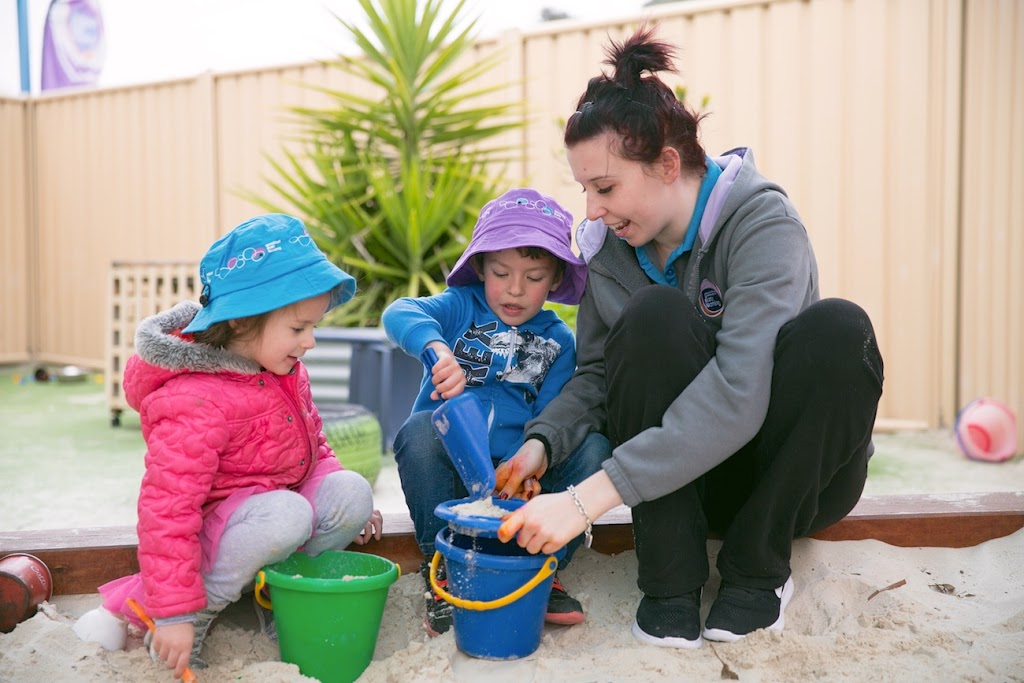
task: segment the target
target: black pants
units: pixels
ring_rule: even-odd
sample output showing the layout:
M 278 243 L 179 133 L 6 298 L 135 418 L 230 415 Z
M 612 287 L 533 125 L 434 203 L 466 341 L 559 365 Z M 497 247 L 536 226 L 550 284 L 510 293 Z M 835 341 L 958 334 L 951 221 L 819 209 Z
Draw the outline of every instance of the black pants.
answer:
M 861 308 L 841 299 L 829 299 L 815 303 L 781 328 L 776 340 L 770 406 L 762 427 L 753 439 L 719 466 L 675 492 L 633 508 L 634 535 L 639 566 L 638 588 L 651 597 L 674 597 L 703 586 L 709 575 L 706 539 L 710 528 L 724 539 L 717 565 L 724 582 L 767 590 L 781 586 L 790 574 L 791 543 L 793 538 L 809 535 L 842 519 L 859 500 L 867 475 L 868 449 L 883 381 L 883 365 L 869 318 Z M 681 291 L 665 286 L 650 286 L 635 294 L 610 332 L 606 345 L 608 429 L 613 448 L 651 426 L 660 426 L 665 411 L 715 354 L 715 334 Z

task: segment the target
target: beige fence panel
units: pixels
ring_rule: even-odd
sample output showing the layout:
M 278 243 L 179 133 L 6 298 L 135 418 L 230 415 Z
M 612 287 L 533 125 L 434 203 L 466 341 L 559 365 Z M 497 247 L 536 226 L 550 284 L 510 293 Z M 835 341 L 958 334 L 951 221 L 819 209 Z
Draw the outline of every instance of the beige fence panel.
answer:
M 997 395 L 1024 416 L 1024 357 L 1021 284 L 1022 226 L 1022 9 L 1014 0 L 953 4 L 938 0 L 735 0 L 682 3 L 649 8 L 644 14 L 659 22 L 659 34 L 681 46 L 675 84 L 686 86 L 691 105 L 710 98 L 702 135 L 709 153 L 750 145 L 764 174 L 786 187 L 807 223 L 818 257 L 823 295 L 847 297 L 865 306 L 874 321 L 886 362 L 886 386 L 879 415 L 885 420 L 948 426 L 959 406 L 977 394 Z M 0 358 L 101 365 L 104 361 L 108 269 L 113 261 L 194 260 L 224 231 L 261 210 L 236 194 L 247 190 L 274 201 L 265 179 L 275 176 L 264 155 L 280 159 L 283 148 L 297 149 L 287 107 L 327 101 L 300 82 L 341 89 L 358 88 L 340 71 L 316 63 L 120 89 L 83 91 L 0 103 L 1 145 L 23 155 L 25 139 L 35 140 L 23 163 L 6 153 L 0 169 L 2 208 L 5 271 Z M 523 155 L 511 168 L 510 182 L 526 181 L 562 199 L 577 217 L 583 217 L 584 201 L 568 170 L 561 144 L 561 123 L 573 110 L 588 78 L 598 73 L 608 37 L 623 38 L 639 18 L 612 23 L 566 22 L 480 42 L 472 59 L 498 48 L 506 57 L 493 80 L 513 83 L 503 95 L 525 103 L 527 128 L 506 137 Z M 27 302 L 7 304 L 8 281 L 26 285 Z
M 1024 7 L 1015 0 L 966 3 L 965 40 L 965 64 L 962 227 L 959 246 L 961 253 L 959 388 L 960 406 L 980 396 L 990 396 L 1008 403 L 1018 415 L 1018 442 L 1024 446 L 1024 237 L 1024 29 Z
M 217 139 L 218 170 L 223 189 L 218 214 L 219 234 L 264 210 L 241 195 L 251 193 L 288 208 L 266 180 L 280 181 L 280 177 L 267 160 L 267 155 L 284 164 L 284 148 L 297 153 L 301 148 L 296 139 L 300 130 L 289 107 L 319 107 L 327 105 L 328 97 L 308 86 L 318 86 L 345 90 L 354 87 L 339 69 L 317 63 L 279 69 L 222 74 L 216 77 Z M 209 245 L 199 245 L 199 254 Z
M 208 245 L 217 233 L 211 219 L 217 185 L 213 167 L 211 85 L 209 77 L 133 88 L 93 91 L 39 98 L 36 102 L 36 181 L 39 197 L 38 206 L 40 351 L 47 360 L 95 366 L 104 358 L 105 301 L 108 272 L 111 262 L 146 258 L 175 259 L 196 258 L 196 244 Z
M 283 180 L 267 158 L 286 164 L 285 150 L 293 153 L 301 152 L 301 120 L 290 110 L 294 107 L 326 108 L 334 105 L 334 100 L 320 88 L 374 97 L 376 93 L 366 91 L 368 84 L 325 62 L 270 69 L 216 75 L 217 147 L 218 169 L 223 191 L 218 214 L 221 233 L 264 209 L 247 199 L 248 194 L 254 194 L 286 210 L 293 210 L 268 181 L 279 183 Z M 515 101 L 521 98 L 520 88 L 521 74 L 518 70 L 518 34 L 512 34 L 509 43 L 487 39 L 478 43 L 451 69 L 458 70 L 499 49 L 507 58 L 490 73 L 490 81 L 511 83 L 506 92 L 493 94 L 487 101 Z M 517 154 L 523 145 L 521 134 L 512 133 L 496 139 L 495 144 L 512 147 Z M 510 180 L 517 183 L 521 176 L 520 163 L 511 163 L 507 171 Z M 481 106 L 485 101 L 481 98 L 473 103 Z
M 679 45 L 679 74 L 668 81 L 686 88 L 689 105 L 699 107 L 704 96 L 709 100 L 702 128 L 706 149 L 713 155 L 736 146 L 750 146 L 762 171 L 787 189 L 806 222 L 818 257 L 823 296 L 842 296 L 863 305 L 873 319 L 886 362 L 886 384 L 880 413 L 887 419 L 933 424 L 953 403 L 951 363 L 955 254 L 948 250 L 956 231 L 956 211 L 944 210 L 947 198 L 957 195 L 956 141 L 959 71 L 956 62 L 941 56 L 958 51 L 958 16 L 947 16 L 948 5 L 926 0 L 842 2 L 838 0 L 814 0 L 810 2 L 735 2 L 683 4 L 654 11 L 659 35 Z M 526 92 L 531 111 L 527 171 L 532 182 L 564 199 L 575 216 L 583 216 L 584 200 L 565 163 L 557 120 L 571 114 L 588 78 L 598 73 L 608 35 L 619 40 L 635 27 L 635 21 L 615 25 L 587 24 L 525 35 Z
M 34 346 L 31 331 L 33 323 L 33 293 L 36 287 L 33 277 L 34 254 L 30 240 L 31 232 L 26 228 L 31 224 L 30 197 L 31 148 L 30 143 L 31 121 L 31 104 L 25 100 L 0 99 L 0 363 L 22 362 L 30 358 L 31 352 L 39 350 Z
M 198 270 L 198 261 L 171 261 L 167 262 L 114 262 L 109 271 L 109 282 L 106 300 L 106 352 L 104 370 L 104 382 L 113 426 L 120 424 L 120 415 L 128 407 L 124 399 L 123 380 L 125 363 L 134 350 L 134 339 L 138 323 L 144 318 L 171 307 L 184 299 L 198 300 L 196 283 Z

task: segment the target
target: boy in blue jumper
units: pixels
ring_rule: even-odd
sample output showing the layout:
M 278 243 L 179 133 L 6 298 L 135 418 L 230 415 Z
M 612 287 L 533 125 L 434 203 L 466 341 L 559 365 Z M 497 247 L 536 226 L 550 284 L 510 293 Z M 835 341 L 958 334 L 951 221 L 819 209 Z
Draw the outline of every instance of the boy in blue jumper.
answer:
M 545 301 L 578 305 L 586 280 L 586 265 L 570 248 L 572 215 L 551 198 L 531 189 L 513 189 L 485 205 L 474 228 L 472 240 L 447 279 L 448 289 L 435 296 L 396 299 L 385 311 L 381 320 L 390 340 L 417 359 L 428 346 L 436 352 L 439 360 L 425 373 L 412 412 L 395 438 L 394 452 L 405 497 L 414 524 L 418 545 L 428 561 L 434 554 L 434 538 L 445 523 L 433 514 L 437 504 L 469 495 L 431 425 L 430 414 L 445 400 L 471 390 L 481 401 L 488 416 L 490 454 L 497 468 L 515 468 L 514 455 L 525 440 L 524 427 L 557 395 L 576 369 L 575 340 L 572 330 L 552 311 L 542 309 Z M 541 491 L 559 492 L 597 472 L 611 450 L 604 436 L 594 433 L 563 464 L 541 471 L 540 478 L 528 480 L 516 495 L 528 499 Z M 546 616 L 548 623 L 575 624 L 585 620 L 580 603 L 568 595 L 556 576 Z M 430 636 L 442 633 L 450 628 L 452 607 L 434 593 L 427 579 L 427 611 L 425 625 Z M 560 569 L 567 565 L 582 536 L 569 543 Z M 420 567 L 425 579 L 430 567 L 426 561 Z

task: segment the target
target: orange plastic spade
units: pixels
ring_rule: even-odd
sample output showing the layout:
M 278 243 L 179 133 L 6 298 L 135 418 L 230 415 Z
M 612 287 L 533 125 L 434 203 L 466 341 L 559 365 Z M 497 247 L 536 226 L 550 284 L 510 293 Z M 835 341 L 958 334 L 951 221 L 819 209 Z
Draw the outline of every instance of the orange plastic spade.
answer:
M 127 598 L 126 603 L 132 610 L 146 625 L 150 631 L 155 631 L 155 623 L 146 613 L 140 604 L 132 598 Z M 198 680 L 190 668 L 186 665 L 181 680 L 185 683 L 198 683 Z

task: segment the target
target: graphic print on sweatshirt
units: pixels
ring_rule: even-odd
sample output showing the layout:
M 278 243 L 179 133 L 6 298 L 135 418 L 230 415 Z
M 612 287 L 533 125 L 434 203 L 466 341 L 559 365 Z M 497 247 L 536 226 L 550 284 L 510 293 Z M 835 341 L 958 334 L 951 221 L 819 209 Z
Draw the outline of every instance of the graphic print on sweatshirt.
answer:
M 465 373 L 468 386 L 483 386 L 491 366 L 496 368 L 495 378 L 499 381 L 518 384 L 530 384 L 537 392 L 561 350 L 561 346 L 557 341 L 540 336 L 533 332 L 512 328 L 507 331 L 495 332 L 498 323 L 493 321 L 481 326 L 472 325 L 456 342 L 453 352 Z

